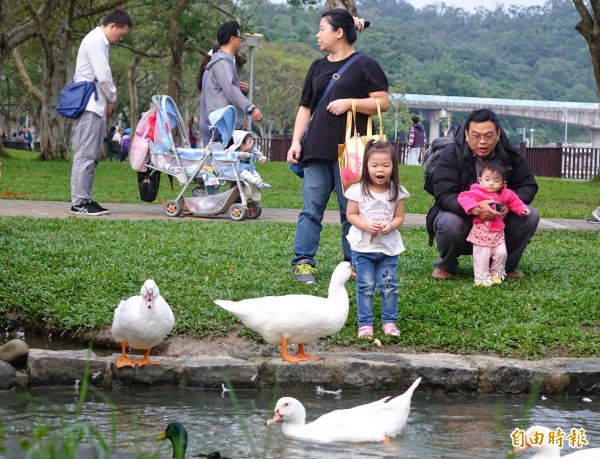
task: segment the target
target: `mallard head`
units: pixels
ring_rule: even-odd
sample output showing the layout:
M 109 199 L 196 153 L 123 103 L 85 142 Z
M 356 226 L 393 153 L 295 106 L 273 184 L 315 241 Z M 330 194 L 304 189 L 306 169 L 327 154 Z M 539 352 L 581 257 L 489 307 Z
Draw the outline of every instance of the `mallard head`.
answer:
M 167 427 L 164 433 L 157 436 L 156 439 L 158 441 L 167 439 L 170 440 L 173 448 L 173 459 L 184 459 L 187 448 L 188 441 L 187 430 L 180 422 L 171 422 Z M 201 459 L 229 459 L 221 455 L 219 451 L 208 454 L 202 454 L 193 456 L 192 459 L 196 458 Z
M 167 439 L 171 442 L 173 449 L 173 458 L 178 459 L 184 459 L 188 442 L 187 430 L 180 422 L 169 423 L 164 433 L 157 436 L 155 440 L 159 441 Z

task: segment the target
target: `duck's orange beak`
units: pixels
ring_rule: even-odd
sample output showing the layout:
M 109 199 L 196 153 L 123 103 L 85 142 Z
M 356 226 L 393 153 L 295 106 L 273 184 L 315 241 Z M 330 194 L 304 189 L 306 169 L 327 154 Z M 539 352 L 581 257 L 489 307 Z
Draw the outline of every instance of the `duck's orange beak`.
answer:
M 281 421 L 283 418 L 283 416 L 281 416 L 278 410 L 276 410 L 272 418 L 266 421 L 266 425 L 269 426 L 276 423 Z

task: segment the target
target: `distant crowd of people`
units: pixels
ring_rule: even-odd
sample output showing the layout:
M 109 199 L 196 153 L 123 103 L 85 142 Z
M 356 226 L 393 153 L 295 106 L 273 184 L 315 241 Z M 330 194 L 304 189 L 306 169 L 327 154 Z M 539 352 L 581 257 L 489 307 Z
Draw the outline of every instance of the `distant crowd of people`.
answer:
M 24 144 L 27 150 L 32 151 L 34 150 L 34 135 L 30 127 L 25 125 L 17 132 L 13 132 L 9 138 L 7 131 L 3 130 L 1 136 L 2 141 L 15 142 Z
M 112 126 L 109 131 L 104 140 L 107 146 L 109 161 L 112 161 L 113 157 L 117 161 L 123 162 L 127 161 L 130 147 L 130 137 L 131 129 Z

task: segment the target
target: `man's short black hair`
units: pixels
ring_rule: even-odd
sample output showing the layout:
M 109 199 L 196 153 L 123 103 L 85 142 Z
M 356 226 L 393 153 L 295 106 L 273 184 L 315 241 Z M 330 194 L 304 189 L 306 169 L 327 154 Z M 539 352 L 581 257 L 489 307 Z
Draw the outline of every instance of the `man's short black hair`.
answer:
M 240 33 L 240 25 L 235 21 L 230 21 L 225 23 L 220 26 L 217 32 L 217 41 L 220 46 L 226 45 L 230 41 L 231 37 L 236 36 Z
M 466 130 L 469 130 L 470 124 L 472 122 L 479 123 L 489 121 L 493 122 L 497 130 L 501 129 L 499 120 L 496 114 L 491 109 L 483 108 L 472 111 L 468 116 L 466 120 L 465 125 Z
M 126 26 L 132 29 L 133 25 L 132 20 L 128 13 L 122 9 L 116 8 L 108 13 L 103 19 L 101 23 L 104 26 L 114 23 L 118 28 L 122 28 Z
M 420 121 L 418 116 L 414 115 L 411 118 L 412 122 L 415 123 L 419 123 L 419 121 Z

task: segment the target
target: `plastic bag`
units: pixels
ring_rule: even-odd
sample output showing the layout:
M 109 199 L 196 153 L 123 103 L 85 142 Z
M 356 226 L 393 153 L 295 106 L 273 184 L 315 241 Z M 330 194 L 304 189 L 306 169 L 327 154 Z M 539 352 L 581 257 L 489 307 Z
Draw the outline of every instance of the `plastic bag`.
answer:
M 156 120 L 156 108 L 151 108 L 150 110 L 142 114 L 142 116 L 136 127 L 135 134 L 131 143 L 129 152 L 130 164 L 133 170 L 140 172 L 147 172 L 147 164 L 150 158 L 150 141 L 153 140 L 154 127 Z

